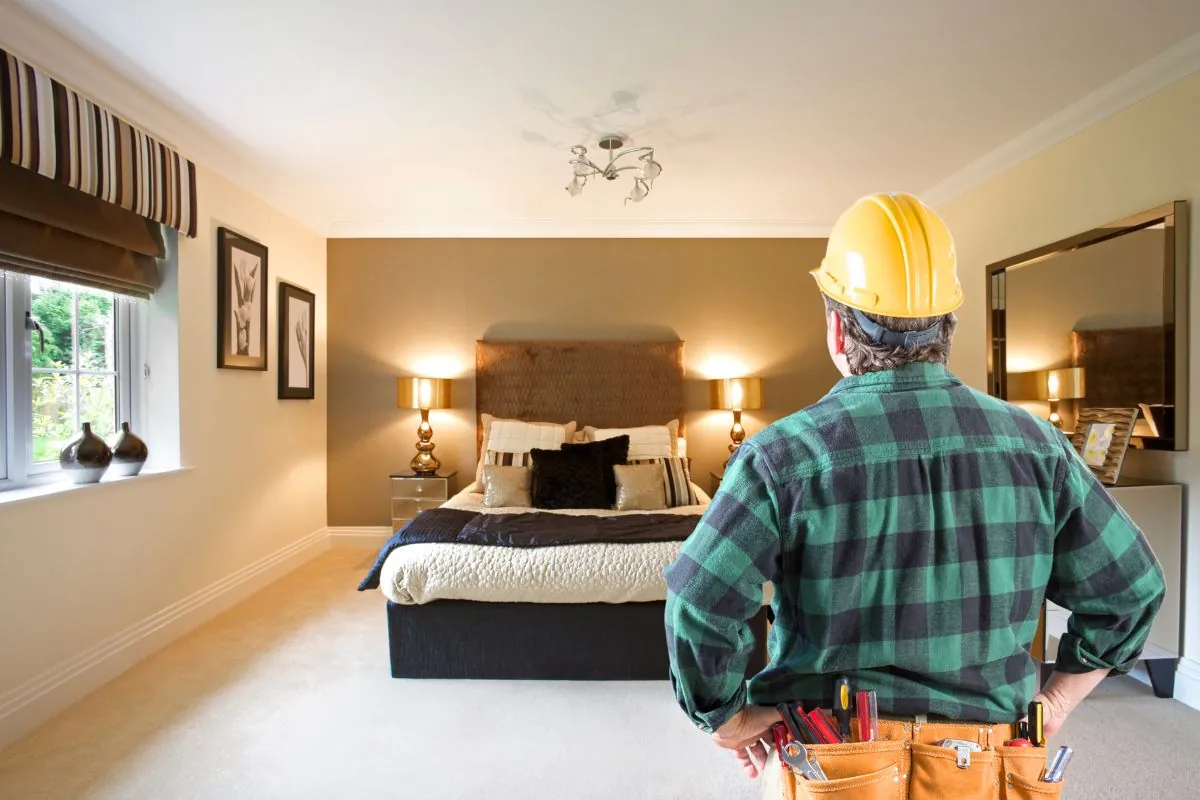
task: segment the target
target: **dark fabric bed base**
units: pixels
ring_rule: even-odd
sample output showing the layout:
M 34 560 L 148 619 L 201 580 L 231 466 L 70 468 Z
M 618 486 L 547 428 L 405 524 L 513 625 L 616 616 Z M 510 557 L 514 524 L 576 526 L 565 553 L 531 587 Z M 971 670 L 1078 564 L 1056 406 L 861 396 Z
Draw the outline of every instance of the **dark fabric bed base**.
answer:
M 437 601 L 413 607 L 387 602 L 391 675 L 396 678 L 580 680 L 666 680 L 669 671 L 663 620 L 664 603 L 582 604 L 492 603 L 464 601 Z M 753 620 L 759 646 L 750 666 L 750 675 L 760 670 L 765 663 L 766 609 Z

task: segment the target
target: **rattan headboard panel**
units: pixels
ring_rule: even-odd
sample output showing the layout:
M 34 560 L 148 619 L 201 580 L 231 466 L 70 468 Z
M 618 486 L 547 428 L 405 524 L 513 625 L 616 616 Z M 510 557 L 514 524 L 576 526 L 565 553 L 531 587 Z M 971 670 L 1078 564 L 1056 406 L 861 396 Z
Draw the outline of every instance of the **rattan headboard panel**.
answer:
M 684 384 L 683 341 L 622 342 L 478 341 L 476 348 L 477 451 L 482 444 L 482 430 L 478 414 L 487 413 L 499 417 L 531 421 L 578 422 L 580 426 L 621 427 L 661 424 L 678 417 L 683 435 Z

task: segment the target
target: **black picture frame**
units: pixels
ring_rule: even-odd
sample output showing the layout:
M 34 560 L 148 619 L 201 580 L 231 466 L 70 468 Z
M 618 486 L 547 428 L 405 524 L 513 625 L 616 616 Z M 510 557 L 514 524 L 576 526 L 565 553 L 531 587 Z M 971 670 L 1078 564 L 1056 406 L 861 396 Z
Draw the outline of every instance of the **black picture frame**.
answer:
M 217 320 L 217 367 L 224 369 L 266 371 L 268 367 L 267 319 L 268 315 L 268 247 L 223 227 L 219 227 L 217 261 L 218 285 Z
M 278 399 L 315 399 L 315 294 L 294 285 L 280 281 L 278 292 L 277 318 L 278 322 Z M 298 381 L 295 368 L 299 368 L 304 378 Z M 297 355 L 302 360 L 303 364 L 296 364 Z

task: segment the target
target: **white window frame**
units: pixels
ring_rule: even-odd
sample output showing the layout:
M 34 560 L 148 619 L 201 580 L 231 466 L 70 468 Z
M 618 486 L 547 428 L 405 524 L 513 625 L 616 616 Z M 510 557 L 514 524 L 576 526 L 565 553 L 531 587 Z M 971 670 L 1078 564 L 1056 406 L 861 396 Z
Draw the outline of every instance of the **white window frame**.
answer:
M 0 428 L 0 491 L 62 480 L 61 470 L 56 463 L 34 464 L 32 458 L 32 350 L 38 338 L 36 332 L 25 330 L 26 313 L 31 311 L 30 283 L 24 276 L 0 273 L 0 357 L 0 419 L 4 423 Z M 140 334 L 147 303 L 117 296 L 114 335 L 116 378 L 116 423 L 127 421 L 137 430 L 141 423 L 141 400 L 144 368 L 143 345 Z

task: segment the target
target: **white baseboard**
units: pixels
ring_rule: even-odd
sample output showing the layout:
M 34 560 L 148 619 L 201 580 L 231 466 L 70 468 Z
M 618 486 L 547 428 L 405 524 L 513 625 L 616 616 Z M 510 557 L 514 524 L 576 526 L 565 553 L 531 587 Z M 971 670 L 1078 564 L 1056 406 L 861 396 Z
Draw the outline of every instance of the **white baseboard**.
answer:
M 1176 670 L 1174 699 L 1196 709 L 1200 709 L 1200 661 L 1185 657 L 1180 659 Z
M 0 749 L 27 733 L 150 655 L 328 549 L 329 543 L 328 530 L 322 528 L 167 607 L 71 658 L 60 663 L 0 696 Z
M 356 527 L 331 527 L 327 529 L 331 547 L 338 548 L 350 548 L 379 549 L 389 539 L 393 532 L 388 526 L 360 526 Z

